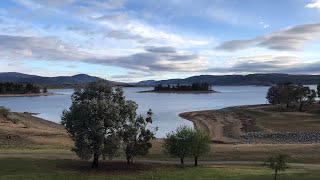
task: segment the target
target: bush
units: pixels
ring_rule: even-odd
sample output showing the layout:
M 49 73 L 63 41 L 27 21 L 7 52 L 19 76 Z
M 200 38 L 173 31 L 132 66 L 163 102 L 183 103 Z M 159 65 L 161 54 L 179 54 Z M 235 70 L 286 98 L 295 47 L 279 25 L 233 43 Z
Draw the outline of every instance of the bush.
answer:
M 10 109 L 8 109 L 2 106 L 0 106 L 0 116 L 7 117 L 9 115 L 10 111 Z
M 19 119 L 15 118 L 9 120 L 11 121 L 11 122 L 15 124 L 17 124 L 21 121 Z

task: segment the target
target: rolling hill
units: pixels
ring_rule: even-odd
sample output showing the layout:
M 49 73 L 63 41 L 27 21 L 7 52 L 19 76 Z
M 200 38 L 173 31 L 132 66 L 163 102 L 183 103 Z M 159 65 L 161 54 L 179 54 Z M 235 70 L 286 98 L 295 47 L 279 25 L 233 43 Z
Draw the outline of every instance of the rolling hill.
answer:
M 30 75 L 21 73 L 13 72 L 6 72 L 4 73 L 0 73 L 0 82 L 5 82 L 26 83 L 33 83 L 44 86 L 48 86 L 50 88 L 62 88 L 73 87 L 89 83 L 100 79 L 102 78 L 87 75 L 85 74 L 80 74 L 72 76 L 64 76 L 50 77 L 46 77 L 34 75 Z M 127 85 L 124 83 L 116 82 L 112 81 L 108 81 L 113 85 Z
M 215 85 L 259 85 L 266 86 L 275 84 L 279 83 L 290 82 L 297 84 L 302 84 L 306 85 L 319 84 L 320 82 L 320 75 L 301 75 L 279 74 L 250 74 L 248 75 L 206 75 L 194 76 L 183 79 L 172 79 L 156 81 L 152 80 L 138 82 L 136 85 L 141 86 L 154 86 L 158 84 L 189 84 L 197 82 L 206 82 Z

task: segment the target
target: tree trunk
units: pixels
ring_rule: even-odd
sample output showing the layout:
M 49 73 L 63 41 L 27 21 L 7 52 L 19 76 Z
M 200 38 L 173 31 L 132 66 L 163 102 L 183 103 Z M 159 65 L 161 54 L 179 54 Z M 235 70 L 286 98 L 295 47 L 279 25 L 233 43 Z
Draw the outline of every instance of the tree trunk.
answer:
M 302 111 L 303 103 L 301 102 L 299 107 L 299 111 Z
M 131 163 L 130 158 L 131 160 L 130 156 L 128 156 L 126 157 L 127 161 L 127 164 L 130 164 Z
M 97 168 L 98 167 L 98 163 L 99 157 L 98 153 L 94 153 L 94 156 L 92 164 L 92 168 Z
M 287 108 L 289 108 L 289 104 L 291 103 L 287 102 L 286 107 Z
M 275 170 L 274 179 L 275 180 L 277 179 L 277 170 Z
M 181 156 L 180 160 L 181 162 L 181 166 L 184 166 L 184 160 Z
M 130 163 L 133 164 L 133 161 L 134 157 L 132 156 L 130 160 Z
M 194 161 L 195 159 L 194 166 L 196 166 L 198 165 L 198 157 L 196 155 L 195 157 Z

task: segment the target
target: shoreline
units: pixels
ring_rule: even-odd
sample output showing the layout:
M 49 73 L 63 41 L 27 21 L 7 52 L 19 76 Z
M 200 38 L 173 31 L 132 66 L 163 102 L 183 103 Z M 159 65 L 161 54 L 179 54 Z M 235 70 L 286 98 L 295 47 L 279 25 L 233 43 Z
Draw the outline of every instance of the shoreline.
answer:
M 224 109 L 210 110 L 195 111 L 179 113 L 179 117 L 187 120 L 193 122 L 194 128 L 199 129 L 208 133 L 212 142 L 222 144 L 227 144 L 242 143 L 242 137 L 241 139 L 242 133 L 243 124 L 250 122 L 245 122 L 245 119 L 239 117 L 239 115 L 229 111 L 225 111 Z M 230 133 L 230 136 L 225 135 Z
M 144 91 L 140 91 L 136 93 L 168 93 L 183 94 L 199 94 L 214 93 L 221 93 L 219 92 L 214 90 L 202 91 L 157 91 L 151 90 L 148 90 Z
M 184 112 L 180 113 L 179 117 L 192 122 L 194 126 L 194 128 L 202 130 L 209 134 L 212 142 L 227 144 L 264 144 L 268 143 L 275 144 L 316 144 L 320 143 L 320 123 L 317 122 L 318 117 L 317 110 L 320 106 L 319 104 L 313 104 L 306 107 L 306 111 L 302 112 L 294 111 L 290 110 L 286 111 L 276 110 L 277 106 L 261 104 L 255 105 L 246 105 L 234 106 L 213 110 L 207 110 Z
M 26 97 L 41 96 L 47 96 L 62 95 L 60 94 L 54 93 L 48 92 L 50 93 L 38 93 L 22 94 L 0 94 L 0 97 Z

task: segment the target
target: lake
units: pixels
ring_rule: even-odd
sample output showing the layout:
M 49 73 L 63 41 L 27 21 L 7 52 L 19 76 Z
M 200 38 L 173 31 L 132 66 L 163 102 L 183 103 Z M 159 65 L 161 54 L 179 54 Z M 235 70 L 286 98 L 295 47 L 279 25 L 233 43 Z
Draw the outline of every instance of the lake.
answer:
M 214 86 L 213 89 L 222 93 L 199 94 L 149 93 L 137 93 L 138 91 L 150 90 L 153 88 L 141 87 L 136 87 L 124 88 L 125 95 L 127 99 L 134 100 L 139 106 L 138 112 L 145 114 L 148 109 L 152 109 L 154 116 L 154 122 L 152 126 L 157 126 L 159 129 L 156 134 L 157 137 L 164 137 L 166 133 L 176 129 L 179 125 L 185 125 L 192 126 L 191 122 L 183 119 L 178 116 L 179 113 L 189 111 L 214 109 L 218 109 L 230 106 L 257 104 L 266 104 L 266 99 L 265 98 L 268 87 L 262 86 Z M 13 111 L 18 112 L 28 112 L 41 113 L 36 116 L 58 123 L 60 122 L 60 116 L 63 110 L 71 106 L 71 101 L 70 97 L 73 92 L 74 91 L 71 89 L 52 89 L 48 91 L 63 95 L 47 96 L 25 97 L 0 97 L 0 105 L 9 108 Z

